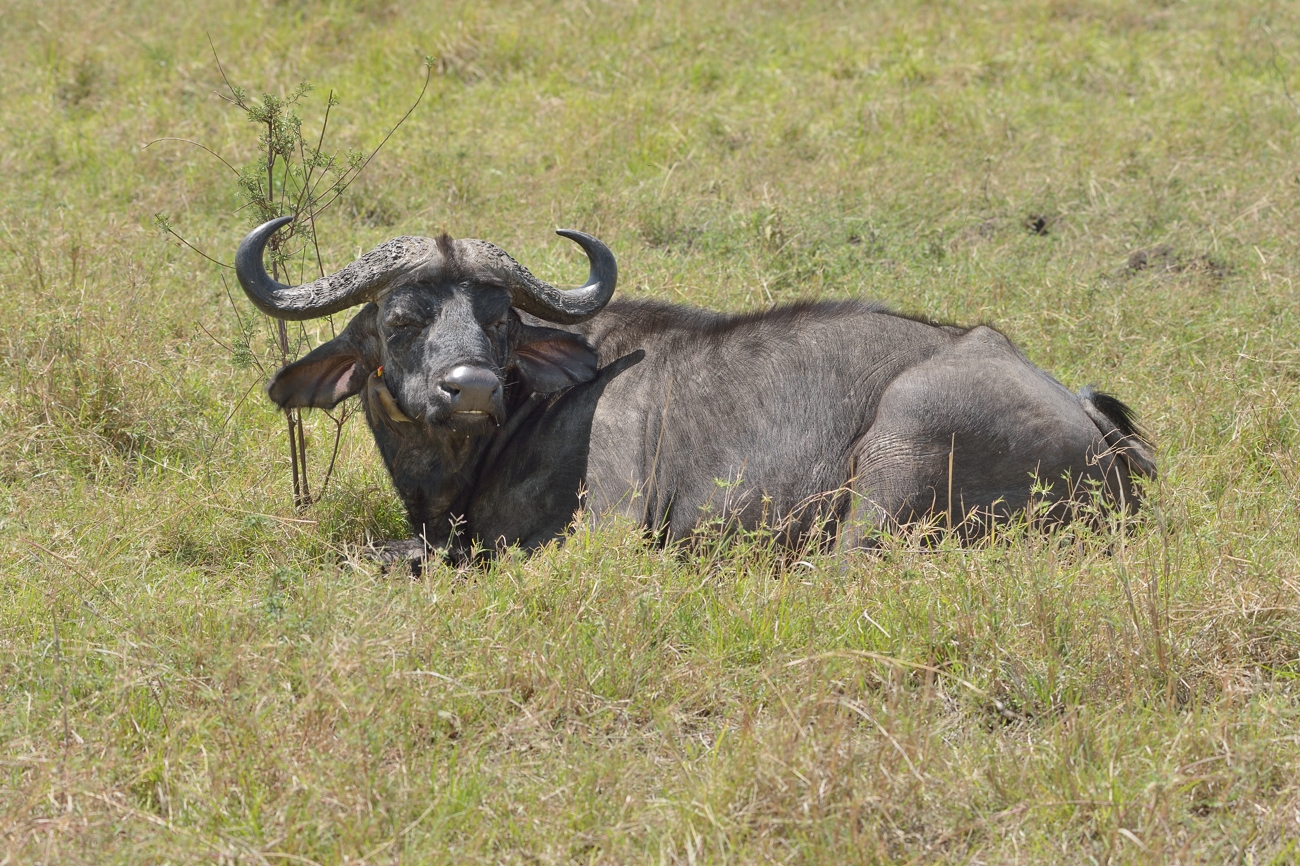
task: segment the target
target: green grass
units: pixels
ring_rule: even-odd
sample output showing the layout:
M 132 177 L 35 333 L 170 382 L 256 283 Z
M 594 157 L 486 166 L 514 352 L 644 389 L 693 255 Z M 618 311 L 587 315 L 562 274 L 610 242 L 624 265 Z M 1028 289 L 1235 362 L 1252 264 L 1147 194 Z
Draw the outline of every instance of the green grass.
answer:
M 0 863 L 624 862 L 1287 863 L 1300 859 L 1300 515 L 1300 350 L 1297 346 L 1300 12 L 1292 4 L 1257 2 L 829 3 L 464 3 L 410 7 L 366 0 L 83 4 L 13 0 L 0 14 L 0 656 Z M 348 423 L 331 487 L 306 513 L 293 510 L 282 423 L 258 389 L 279 354 L 243 299 L 228 300 L 229 273 L 158 235 L 152 214 L 166 211 L 181 234 L 224 261 L 248 228 L 231 175 L 203 151 L 161 137 L 193 138 L 240 167 L 254 159 L 256 130 L 223 102 L 209 34 L 231 78 L 255 94 L 315 82 L 304 118 L 314 128 L 333 88 L 332 139 L 338 148 L 372 149 L 419 92 L 424 55 L 440 58 L 427 98 L 319 229 L 327 269 L 394 235 L 438 232 L 493 240 L 549 280 L 579 280 L 582 255 L 550 231 L 564 225 L 597 233 L 620 257 L 622 293 L 744 310 L 800 297 L 876 297 L 907 313 L 998 326 L 1070 388 L 1095 383 L 1132 404 L 1158 443 L 1161 477 L 1142 520 L 1127 533 L 1020 536 L 978 551 L 897 541 L 878 556 L 779 557 L 759 539 L 677 554 L 649 548 L 625 525 L 580 530 L 563 547 L 467 573 L 435 569 L 419 582 L 380 574 L 357 554 L 367 540 L 403 533 L 402 516 L 363 423 Z M 309 418 L 313 490 L 328 460 L 333 424 Z M 323 321 L 295 333 L 305 347 L 331 332 Z

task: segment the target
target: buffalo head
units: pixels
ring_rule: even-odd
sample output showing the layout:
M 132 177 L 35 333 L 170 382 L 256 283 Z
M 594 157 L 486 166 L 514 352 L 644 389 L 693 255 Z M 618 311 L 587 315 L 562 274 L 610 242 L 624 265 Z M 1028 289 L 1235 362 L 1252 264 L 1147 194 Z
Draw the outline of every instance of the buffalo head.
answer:
M 617 269 L 612 252 L 596 238 L 578 231 L 557 232 L 581 245 L 590 262 L 589 278 L 582 287 L 562 291 L 540 280 L 498 247 L 484 241 L 401 237 L 385 242 L 338 272 L 298 287 L 281 284 L 266 273 L 262 257 L 267 241 L 289 218 L 265 222 L 242 241 L 236 255 L 236 273 L 242 287 L 259 310 L 279 319 L 304 320 L 365 304 L 338 336 L 276 372 L 266 390 L 278 406 L 330 408 L 351 395 L 360 394 L 366 418 L 416 534 L 430 545 L 456 544 L 459 523 L 469 508 L 476 481 L 505 440 L 521 454 L 533 453 L 512 439 L 523 419 L 506 423 L 519 412 L 532 412 L 544 396 L 590 382 L 588 403 L 560 413 L 587 422 L 602 388 L 595 352 L 581 335 L 536 324 L 536 319 L 561 325 L 583 322 L 606 306 L 615 288 Z M 561 442 L 556 434 L 547 439 L 572 452 L 585 469 L 586 444 Z M 581 478 L 566 469 L 562 484 L 576 495 Z M 547 422 L 558 430 L 567 429 L 558 419 Z M 545 483 L 560 483 L 553 472 Z M 526 322 L 521 311 L 537 318 Z
M 236 256 L 236 276 L 249 297 L 260 310 L 279 319 L 298 320 L 318 317 L 366 303 L 340 335 L 278 371 L 268 385 L 268 396 L 281 407 L 330 407 L 361 390 L 369 413 L 387 424 L 421 424 L 474 434 L 488 432 L 505 421 L 510 401 L 533 393 L 548 394 L 595 377 L 596 356 L 580 337 L 561 330 L 525 324 L 518 309 L 550 322 L 569 325 L 592 317 L 608 302 L 615 288 L 617 269 L 613 254 L 597 239 L 581 232 L 561 230 L 557 233 L 576 241 L 588 255 L 591 270 L 585 286 L 565 291 L 544 283 L 495 245 L 484 241 L 401 237 L 388 241 L 336 273 L 303 285 L 287 286 L 269 277 L 261 260 L 269 236 L 291 220 L 286 217 L 265 223 L 243 239 Z M 517 383 L 519 394 L 507 393 Z

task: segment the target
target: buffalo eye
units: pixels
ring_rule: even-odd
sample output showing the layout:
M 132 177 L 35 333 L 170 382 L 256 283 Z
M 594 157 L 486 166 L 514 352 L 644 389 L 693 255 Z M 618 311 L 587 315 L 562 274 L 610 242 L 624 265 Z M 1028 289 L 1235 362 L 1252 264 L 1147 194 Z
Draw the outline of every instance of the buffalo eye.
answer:
M 393 330 L 400 330 L 415 327 L 420 324 L 417 320 L 405 317 L 394 317 L 385 323 L 387 328 Z

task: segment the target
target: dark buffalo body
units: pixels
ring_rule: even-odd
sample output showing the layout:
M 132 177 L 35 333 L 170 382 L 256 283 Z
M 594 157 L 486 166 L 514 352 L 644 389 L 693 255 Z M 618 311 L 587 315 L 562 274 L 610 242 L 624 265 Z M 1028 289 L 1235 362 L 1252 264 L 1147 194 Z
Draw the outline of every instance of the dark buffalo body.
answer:
M 581 328 L 602 362 L 641 347 L 649 359 L 612 383 L 596 411 L 587 480 L 592 512 L 620 511 L 668 538 L 686 536 L 703 518 L 720 517 L 750 528 L 766 521 L 796 537 L 810 531 L 839 532 L 841 544 L 861 545 L 880 530 L 942 514 L 966 533 L 985 531 L 988 517 L 1004 518 L 1027 507 L 1037 479 L 1039 494 L 1047 502 L 1078 503 L 1095 484 L 1114 503 L 1137 504 L 1132 477 L 1155 474 L 1149 455 L 1119 401 L 1086 391 L 1078 396 L 1030 363 L 1008 339 L 990 327 L 958 328 L 895 315 L 874 304 L 849 301 L 796 304 L 759 313 L 730 315 L 651 302 L 615 302 Z
M 276 373 L 267 391 L 280 406 L 330 406 L 357 393 L 421 548 L 443 548 L 457 558 L 472 545 L 535 547 L 566 532 L 586 490 L 590 515 L 625 514 L 664 541 L 690 536 L 701 524 L 772 528 L 792 544 L 812 536 L 848 546 L 870 545 L 880 532 L 926 520 L 974 537 L 1040 499 L 1045 518 L 1071 520 L 1080 504 L 1134 509 L 1141 493 L 1134 480 L 1156 475 L 1151 454 L 1120 401 L 1089 389 L 1074 394 L 1028 361 L 1006 337 L 989 327 L 962 328 L 916 320 L 862 302 L 803 303 L 737 316 L 653 302 L 609 301 L 617 275 L 612 254 L 595 238 L 569 231 L 593 262 L 586 286 L 564 292 L 539 281 L 498 248 L 484 242 L 399 237 L 332 276 L 295 288 L 272 282 L 261 266 L 261 248 L 280 220 L 250 233 L 237 258 L 241 283 L 261 309 L 284 318 L 305 318 L 367 302 L 341 335 Z

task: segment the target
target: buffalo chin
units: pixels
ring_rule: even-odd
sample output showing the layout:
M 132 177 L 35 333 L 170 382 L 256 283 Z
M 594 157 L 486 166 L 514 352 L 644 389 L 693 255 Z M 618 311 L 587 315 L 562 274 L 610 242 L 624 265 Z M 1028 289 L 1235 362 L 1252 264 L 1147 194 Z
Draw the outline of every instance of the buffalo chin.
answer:
M 444 423 L 457 432 L 469 434 L 479 434 L 491 432 L 499 426 L 499 422 L 489 413 L 477 411 L 461 411 L 451 413 Z

